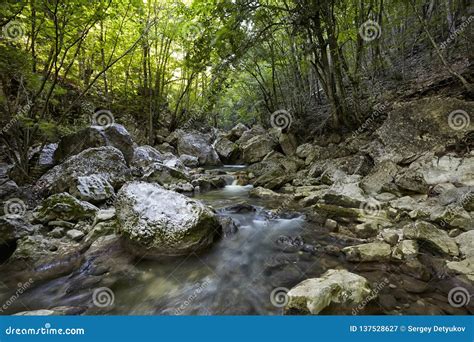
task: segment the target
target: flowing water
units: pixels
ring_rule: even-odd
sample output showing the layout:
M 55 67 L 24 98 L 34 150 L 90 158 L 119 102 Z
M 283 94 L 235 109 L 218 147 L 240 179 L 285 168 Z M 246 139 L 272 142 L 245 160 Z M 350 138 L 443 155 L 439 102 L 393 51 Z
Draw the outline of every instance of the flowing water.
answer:
M 130 314 L 265 314 L 278 313 L 280 308 L 270 302 L 270 295 L 274 287 L 268 280 L 266 272 L 271 265 L 273 258 L 279 251 L 275 249 L 275 242 L 281 235 L 295 235 L 301 229 L 304 219 L 301 215 L 285 218 L 274 217 L 265 207 L 265 203 L 259 200 L 249 198 L 248 193 L 252 186 L 239 186 L 235 181 L 222 189 L 208 192 L 195 197 L 211 206 L 221 215 L 231 217 L 238 226 L 238 232 L 220 240 L 207 252 L 178 260 L 159 263 L 152 261 L 141 262 L 138 266 L 143 273 L 139 290 L 130 296 L 130 289 L 124 289 L 116 293 L 116 297 L 129 296 Z M 238 203 L 251 204 L 255 210 L 250 210 L 246 207 L 238 212 L 234 209 L 225 209 Z
M 301 214 L 278 214 L 267 208 L 268 202 L 248 197 L 251 186 L 239 186 L 231 175 L 227 186 L 221 189 L 200 194 L 195 197 L 213 207 L 219 215 L 232 218 L 238 227 L 236 232 L 220 239 L 207 251 L 177 259 L 158 261 L 132 259 L 119 245 L 116 250 L 108 251 L 102 258 L 115 269 L 108 272 L 102 271 L 98 257 L 87 257 L 72 273 L 50 280 L 38 283 L 21 296 L 21 301 L 11 306 L 10 313 L 26 310 L 25 307 L 31 310 L 64 306 L 82 307 L 84 314 L 134 314 L 138 315 L 225 314 L 281 314 L 281 306 L 273 304 L 270 298 L 273 289 L 284 286 L 289 287 L 306 278 L 296 264 L 301 257 L 300 250 L 284 250 L 275 243 L 282 236 L 295 236 L 299 234 L 305 221 Z M 92 302 L 92 290 L 108 286 L 113 292 L 114 302 L 111 306 L 99 307 Z M 230 175 L 241 168 L 233 166 L 220 169 Z

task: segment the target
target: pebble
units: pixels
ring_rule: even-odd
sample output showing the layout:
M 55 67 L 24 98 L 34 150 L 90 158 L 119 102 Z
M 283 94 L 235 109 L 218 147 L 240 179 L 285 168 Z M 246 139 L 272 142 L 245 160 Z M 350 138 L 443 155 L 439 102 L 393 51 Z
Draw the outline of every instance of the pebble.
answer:
M 84 236 L 85 234 L 81 231 L 74 229 L 70 230 L 69 230 L 66 235 L 72 240 L 77 241 L 81 240 Z

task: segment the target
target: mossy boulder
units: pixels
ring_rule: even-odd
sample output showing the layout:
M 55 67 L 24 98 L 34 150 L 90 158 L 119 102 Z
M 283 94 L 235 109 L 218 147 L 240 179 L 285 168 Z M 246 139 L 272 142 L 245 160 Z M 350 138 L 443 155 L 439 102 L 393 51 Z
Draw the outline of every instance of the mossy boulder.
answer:
M 67 193 L 59 193 L 61 194 L 56 194 L 49 197 L 41 203 L 41 205 L 36 208 L 33 215 L 36 220 L 45 223 L 57 220 L 62 220 L 70 222 L 75 222 L 94 218 L 95 214 L 99 209 L 93 205 L 87 202 L 79 200 Z
M 164 188 L 156 184 L 141 182 L 132 182 L 124 185 L 117 195 L 116 206 L 119 229 L 126 247 L 133 253 L 146 258 L 154 258 L 185 255 L 202 250 L 210 246 L 221 231 L 221 226 L 215 214 L 211 209 L 200 202 Z

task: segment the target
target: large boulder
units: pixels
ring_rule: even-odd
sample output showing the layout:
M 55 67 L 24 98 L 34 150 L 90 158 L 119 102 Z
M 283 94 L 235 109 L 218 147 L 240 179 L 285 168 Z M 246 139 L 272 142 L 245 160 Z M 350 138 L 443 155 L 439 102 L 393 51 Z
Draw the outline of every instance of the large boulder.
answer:
M 223 162 L 229 164 L 233 164 L 237 159 L 239 154 L 239 150 L 238 145 L 233 142 L 230 140 L 224 137 L 220 137 L 215 141 L 214 146 L 216 151 Z
M 121 151 L 127 163 L 131 161 L 134 155 L 133 141 L 129 133 L 122 125 L 117 124 L 113 124 L 108 126 L 93 126 L 85 128 L 77 132 L 64 136 L 60 141 L 54 153 L 54 159 L 56 163 L 60 163 L 64 161 L 68 158 L 79 153 L 84 150 L 91 148 L 105 146 L 112 146 Z
M 326 308 L 330 307 L 345 310 L 351 309 L 356 307 L 361 303 L 369 298 L 371 294 L 371 289 L 368 281 L 363 277 L 345 270 L 340 270 L 330 269 L 319 278 L 307 279 L 297 285 L 288 292 L 288 302 L 285 308 L 287 313 L 310 314 L 316 315 Z
M 245 132 L 249 130 L 249 128 L 243 124 L 241 123 L 239 123 L 235 126 L 228 132 L 227 137 L 227 138 L 233 142 L 234 142 L 240 138 Z
M 355 175 L 355 174 L 364 176 L 368 174 L 372 167 L 371 162 L 367 156 L 363 155 L 352 155 L 348 156 L 334 159 L 322 160 L 318 160 L 311 164 L 308 174 L 309 177 L 318 177 L 324 175 L 328 179 L 334 178 L 334 174 L 338 173 L 343 172 L 348 175 Z
M 123 154 L 117 149 L 111 146 L 92 148 L 85 150 L 78 154 L 71 157 L 61 164 L 54 167 L 41 177 L 36 183 L 34 188 L 39 194 L 44 195 L 69 191 L 70 188 L 75 186 L 79 177 L 95 175 L 99 175 L 115 188 L 119 187 L 122 184 L 130 177 L 130 171 L 126 164 Z
M 34 212 L 34 218 L 43 223 L 47 223 L 51 221 L 60 220 L 72 222 L 94 218 L 95 214 L 99 209 L 93 205 L 87 202 L 79 200 L 67 193 L 62 193 L 58 194 L 55 194 L 49 197 L 41 203 L 41 205 L 36 208 Z
M 298 147 L 296 139 L 294 135 L 290 133 L 283 133 L 281 132 L 279 136 L 279 143 L 282 150 L 285 155 L 290 156 L 294 156 L 296 153 L 297 147 Z
M 443 150 L 448 145 L 458 141 L 463 138 L 465 134 L 473 129 L 473 122 L 468 123 L 465 127 L 457 127 L 450 114 L 462 109 L 467 113 L 472 113 L 474 109 L 474 103 L 451 98 L 428 97 L 408 102 L 396 103 L 385 121 L 375 133 L 376 139 L 366 149 L 376 163 L 386 159 L 398 164 L 411 162 L 428 151 Z
M 221 228 L 219 221 L 213 211 L 202 203 L 175 192 L 169 191 L 157 185 L 141 182 L 132 182 L 124 185 L 117 195 L 116 206 L 119 230 L 128 248 L 134 253 L 144 257 L 179 256 L 197 252 L 210 246 L 220 232 Z
M 417 222 L 406 225 L 403 230 L 403 234 L 406 239 L 411 239 L 419 241 L 421 246 L 425 246 L 445 255 L 458 256 L 459 254 L 459 249 L 455 241 L 449 236 L 447 232 L 440 229 L 430 223 L 423 221 L 417 221 Z
M 242 157 L 245 163 L 252 164 L 261 161 L 268 153 L 272 152 L 276 144 L 274 140 L 267 134 L 257 135 L 253 137 L 241 145 L 242 153 Z
M 212 137 L 208 135 L 197 132 L 185 132 L 179 129 L 176 134 L 177 138 L 177 148 L 179 155 L 185 154 L 197 157 L 199 160 L 200 165 L 220 165 L 222 164 L 216 151 L 211 143 Z
M 251 139 L 257 136 L 267 134 L 267 132 L 262 126 L 258 125 L 254 125 L 251 129 L 245 130 L 236 142 L 239 146 L 241 146 L 248 142 Z

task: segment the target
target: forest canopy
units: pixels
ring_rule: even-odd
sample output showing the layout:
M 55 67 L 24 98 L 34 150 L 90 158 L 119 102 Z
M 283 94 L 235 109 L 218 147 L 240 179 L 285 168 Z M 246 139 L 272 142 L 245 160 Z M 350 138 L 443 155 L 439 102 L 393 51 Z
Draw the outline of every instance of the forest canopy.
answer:
M 390 80 L 402 80 L 411 76 L 405 58 L 428 46 L 432 58 L 445 65 L 450 74 L 470 92 L 470 84 L 449 65 L 449 55 L 466 42 L 472 16 L 466 17 L 468 0 L 419 0 L 397 1 L 369 0 L 211 0 L 179 1 L 157 0 L 7 0 L 0 7 L 2 32 L 0 48 L 2 142 L 8 146 L 11 158 L 27 172 L 28 150 L 31 146 L 52 141 L 78 127 L 94 123 L 94 113 L 105 109 L 114 115 L 110 119 L 136 127 L 145 142 L 152 144 L 160 130 L 172 131 L 180 127 L 215 126 L 228 128 L 239 121 L 248 124 L 259 123 L 268 127 L 271 114 L 280 109 L 290 113 L 294 127 L 307 134 L 328 129 L 350 131 L 357 128 L 375 105 L 382 103 L 384 92 L 390 91 Z

